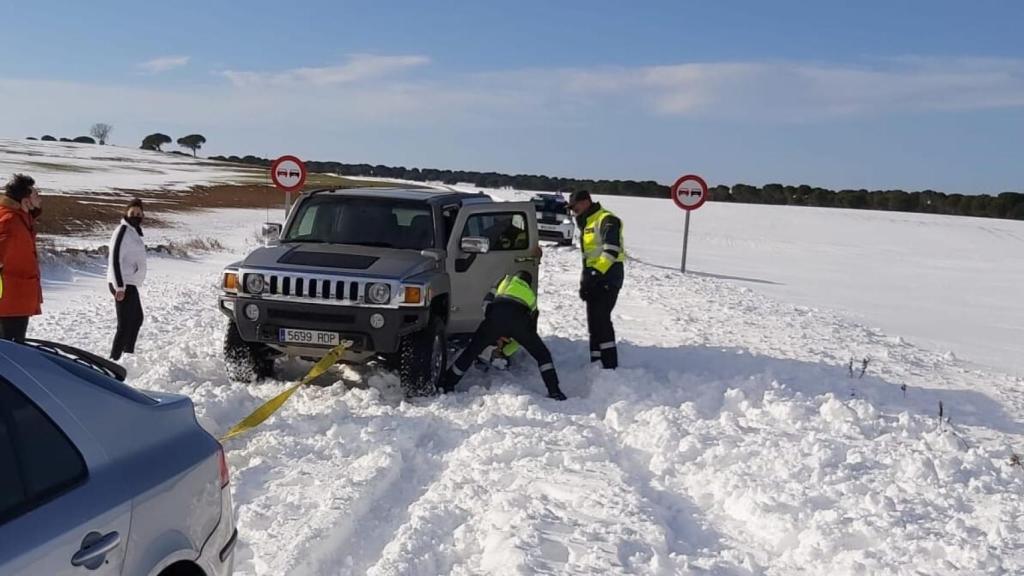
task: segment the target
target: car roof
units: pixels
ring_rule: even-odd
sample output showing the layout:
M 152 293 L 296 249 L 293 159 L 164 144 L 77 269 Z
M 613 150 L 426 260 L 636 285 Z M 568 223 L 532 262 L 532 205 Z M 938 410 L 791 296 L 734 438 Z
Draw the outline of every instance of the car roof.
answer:
M 420 201 L 439 203 L 474 198 L 491 198 L 483 193 L 470 193 L 428 188 L 370 187 L 362 188 L 336 188 L 320 189 L 305 193 L 305 195 L 322 195 L 326 194 L 359 197 L 368 197 Z

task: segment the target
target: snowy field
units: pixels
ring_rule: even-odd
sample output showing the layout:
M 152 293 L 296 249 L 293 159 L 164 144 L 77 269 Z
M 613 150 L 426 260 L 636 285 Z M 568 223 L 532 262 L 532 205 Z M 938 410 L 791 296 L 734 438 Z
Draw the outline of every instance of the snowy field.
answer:
M 889 335 L 981 365 L 1024 377 L 1024 257 L 1024 222 L 1020 221 L 856 210 L 718 203 L 708 203 L 692 215 L 687 269 L 694 274 L 724 279 L 791 303 L 838 311 L 859 323 L 885 331 Z M 633 261 L 678 270 L 680 265 L 684 215 L 669 200 L 601 196 L 597 199 L 624 219 L 629 254 Z M 505 199 L 526 199 L 531 195 L 519 192 L 489 191 Z M 463 190 L 478 190 L 468 186 L 457 186 Z
M 0 139 L 0 176 L 22 171 L 33 176 L 44 195 L 83 195 L 131 190 L 164 191 L 186 191 L 197 185 L 218 184 L 236 184 L 260 182 L 266 178 L 266 171 L 168 153 L 107 145 L 103 146 L 87 144 Z
M 643 200 L 609 199 L 626 221 L 627 246 L 634 255 L 615 316 L 623 367 L 609 374 L 589 366 L 583 307 L 576 296 L 579 256 L 574 250 L 547 247 L 541 268 L 541 328 L 570 399 L 562 404 L 547 399 L 534 363 L 526 359 L 507 373 L 469 373 L 454 396 L 400 402 L 393 376 L 368 369 L 339 368 L 334 386 L 303 388 L 273 419 L 227 445 L 240 533 L 238 575 L 559 574 L 888 575 L 1015 574 L 1024 572 L 1024 469 L 1010 462 L 1024 450 L 1024 380 L 962 361 L 963 337 L 940 349 L 922 345 L 910 326 L 882 329 L 881 311 L 921 304 L 916 330 L 934 338 L 987 336 L 980 316 L 991 314 L 997 294 L 964 298 L 948 332 L 928 333 L 938 295 L 923 292 L 891 302 L 908 273 L 917 285 L 943 291 L 947 282 L 978 292 L 1002 282 L 1020 284 L 1020 257 L 1006 247 L 1004 265 L 1018 268 L 995 277 L 997 252 L 966 260 L 967 249 L 989 230 L 1020 232 L 1009 223 L 901 215 L 723 205 L 709 206 L 694 216 L 692 268 L 705 274 L 676 273 L 679 214 L 671 207 L 648 209 Z M 220 268 L 252 245 L 265 211 L 230 211 L 190 215 L 179 234 L 216 235 L 233 250 L 189 261 L 155 258 L 143 297 L 147 315 L 138 354 L 125 362 L 135 386 L 190 395 L 204 426 L 218 434 L 287 385 L 283 381 L 247 386 L 227 382 L 219 352 L 226 321 L 215 307 Z M 95 266 L 47 274 L 45 315 L 33 320 L 29 333 L 106 352 L 114 329 L 113 303 Z M 999 318 L 1020 335 L 1020 296 Z M 966 261 L 923 278 L 923 271 L 943 256 Z M 925 250 L 911 238 L 922 229 L 947 249 Z M 865 377 L 849 378 L 847 362 L 870 357 Z M 284 367 L 287 377 L 299 378 L 306 366 L 297 362 Z M 893 323 L 915 318 L 913 311 L 895 310 Z M 1003 344 L 1020 351 L 1019 338 Z M 940 401 L 948 421 L 937 418 Z

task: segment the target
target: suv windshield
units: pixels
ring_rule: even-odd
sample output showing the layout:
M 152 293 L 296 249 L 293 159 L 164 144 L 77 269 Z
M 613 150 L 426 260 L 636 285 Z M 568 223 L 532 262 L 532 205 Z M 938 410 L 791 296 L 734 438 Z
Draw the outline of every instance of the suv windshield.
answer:
M 382 198 L 349 197 L 333 195 L 323 195 L 310 198 L 301 204 L 283 238 L 282 242 L 309 242 L 346 244 L 420 250 L 434 248 L 434 226 L 431 207 L 423 202 L 397 200 Z
M 568 205 L 564 198 L 553 196 L 539 196 L 532 199 L 535 209 L 538 214 L 543 213 L 553 213 L 561 215 L 569 213 Z

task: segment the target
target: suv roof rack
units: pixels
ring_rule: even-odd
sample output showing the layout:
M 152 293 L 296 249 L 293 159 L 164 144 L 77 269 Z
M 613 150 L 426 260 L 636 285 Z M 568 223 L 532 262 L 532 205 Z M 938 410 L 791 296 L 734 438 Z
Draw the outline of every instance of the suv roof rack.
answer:
M 38 350 L 62 357 L 85 366 L 121 382 L 125 381 L 128 372 L 124 367 L 112 361 L 87 351 L 64 344 L 50 341 L 34 339 L 26 339 L 23 343 Z

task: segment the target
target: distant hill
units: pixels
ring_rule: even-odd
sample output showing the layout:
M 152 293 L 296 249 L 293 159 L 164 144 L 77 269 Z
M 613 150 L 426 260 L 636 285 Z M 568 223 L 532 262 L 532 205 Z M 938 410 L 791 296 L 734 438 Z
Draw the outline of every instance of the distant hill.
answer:
M 710 189 L 710 200 L 720 202 L 827 207 L 957 215 L 1024 220 L 1024 193 L 1004 192 L 997 196 L 948 194 L 931 190 L 908 192 L 901 190 L 833 190 L 805 185 L 767 184 L 759 187 L 740 183 L 732 186 L 719 185 Z M 309 171 L 351 176 L 391 178 L 424 182 L 442 182 L 446 184 L 469 183 L 482 188 L 509 188 L 528 190 L 569 192 L 584 189 L 596 194 L 664 198 L 669 196 L 669 187 L 653 181 L 611 180 L 594 180 L 553 177 L 542 175 L 510 175 L 493 172 L 409 168 L 364 164 L 347 164 L 339 162 L 307 161 Z M 269 166 L 272 160 L 249 155 L 245 156 L 215 156 L 210 159 L 256 166 Z

